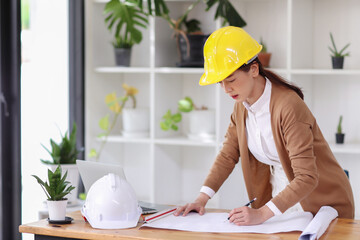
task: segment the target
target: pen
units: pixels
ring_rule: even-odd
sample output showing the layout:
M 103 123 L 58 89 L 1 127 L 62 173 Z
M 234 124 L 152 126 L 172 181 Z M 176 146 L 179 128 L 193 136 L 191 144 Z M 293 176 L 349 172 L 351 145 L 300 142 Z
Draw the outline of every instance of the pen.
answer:
M 255 196 L 255 198 L 251 200 L 251 201 L 244 205 L 244 206 L 248 206 L 256 200 L 257 199 Z M 231 217 L 228 217 L 228 221 L 230 218 Z

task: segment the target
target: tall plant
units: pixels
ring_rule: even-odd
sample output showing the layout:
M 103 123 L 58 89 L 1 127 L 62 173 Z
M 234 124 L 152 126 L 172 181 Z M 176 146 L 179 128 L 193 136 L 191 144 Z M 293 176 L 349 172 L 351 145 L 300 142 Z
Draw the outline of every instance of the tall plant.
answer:
M 50 139 L 51 149 L 51 151 L 42 144 L 41 144 L 51 156 L 53 160 L 45 160 L 41 159 L 42 162 L 46 164 L 75 164 L 78 154 L 84 149 L 77 149 L 76 144 L 76 137 L 77 127 L 75 122 L 74 121 L 72 130 L 70 134 L 70 135 L 66 131 L 63 137 L 62 135 L 62 140 L 61 142 L 57 144 L 53 139 Z
M 114 39 L 113 44 L 115 48 L 131 48 L 135 44 L 141 43 L 142 37 L 142 32 L 137 28 L 141 27 L 146 29 L 148 24 L 147 14 L 143 10 L 139 8 L 138 0 L 111 0 L 105 5 L 104 14 L 106 15 L 105 22 L 109 31 L 114 32 Z
M 97 162 L 99 158 L 104 147 L 107 142 L 108 138 L 114 127 L 116 123 L 118 118 L 121 114 L 124 107 L 129 98 L 131 98 L 133 103 L 132 107 L 136 109 L 136 99 L 135 95 L 138 93 L 138 89 L 135 88 L 124 83 L 122 86 L 125 91 L 125 95 L 121 97 L 117 97 L 115 92 L 108 94 L 105 98 L 105 102 L 108 108 L 113 114 L 112 120 L 110 120 L 110 114 L 105 115 L 104 117 L 99 120 L 99 126 L 103 132 L 98 135 L 98 139 L 102 139 L 101 144 L 98 151 L 94 148 L 90 149 L 89 157 L 95 158 Z
M 224 27 L 227 23 L 232 26 L 243 27 L 247 25 L 245 21 L 236 10 L 230 2 L 229 0 L 197 0 L 190 5 L 185 12 L 179 19 L 175 20 L 170 17 L 170 13 L 165 1 L 163 0 L 147 0 L 147 4 L 148 14 L 151 15 L 159 16 L 163 18 L 169 23 L 170 27 L 174 29 L 178 34 L 180 29 L 183 22 L 186 21 L 186 18 L 193 8 L 201 2 L 205 3 L 207 7 L 206 12 L 218 3 L 215 13 L 214 19 L 222 18 L 222 24 Z M 138 0 L 138 6 L 143 9 L 143 0 Z

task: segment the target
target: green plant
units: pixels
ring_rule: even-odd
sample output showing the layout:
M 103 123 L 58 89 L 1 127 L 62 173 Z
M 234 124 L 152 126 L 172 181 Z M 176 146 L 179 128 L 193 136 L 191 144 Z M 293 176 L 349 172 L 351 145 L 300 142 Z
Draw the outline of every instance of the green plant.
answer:
M 116 48 L 131 48 L 135 44 L 141 43 L 142 38 L 142 34 L 138 27 L 147 28 L 148 21 L 147 14 L 140 9 L 138 5 L 138 0 L 111 0 L 105 5 L 104 12 L 105 16 L 106 14 L 105 22 L 109 31 L 114 33 L 114 37 L 113 46 Z
M 63 137 L 62 135 L 62 141 L 58 144 L 52 139 L 50 139 L 50 142 L 52 150 L 51 151 L 42 144 L 41 144 L 51 156 L 52 157 L 52 161 L 48 160 L 45 160 L 41 159 L 42 162 L 46 164 L 75 164 L 76 162 L 77 157 L 78 153 L 82 151 L 82 149 L 78 150 L 76 146 L 76 134 L 77 128 L 75 123 L 74 122 L 73 127 L 70 135 L 68 138 L 68 133 L 67 131 Z
M 214 19 L 221 18 L 223 26 L 227 24 L 232 26 L 243 27 L 247 24 L 232 5 L 229 0 L 197 0 L 190 5 L 182 16 L 176 20 L 170 17 L 168 8 L 164 0 L 147 0 L 148 10 L 148 14 L 162 17 L 168 22 L 171 28 L 175 30 L 175 36 L 180 34 L 184 35 L 185 31 L 180 28 L 184 25 L 183 24 L 187 27 L 187 31 L 199 31 L 199 21 L 194 19 L 187 21 L 187 17 L 193 8 L 201 2 L 205 3 L 207 7 L 206 7 L 205 11 L 209 11 L 216 3 L 218 3 L 217 10 L 216 8 Z M 141 9 L 143 9 L 142 2 L 143 1 L 139 0 L 138 4 Z M 193 29 L 194 25 L 196 30 Z M 152 10 L 155 9 L 155 11 Z
M 44 191 L 46 195 L 48 200 L 52 201 L 65 200 L 65 196 L 71 192 L 76 187 L 69 185 L 71 183 L 67 181 L 65 181 L 67 176 L 67 170 L 65 173 L 63 177 L 61 177 L 62 172 L 61 168 L 60 164 L 53 173 L 49 168 L 48 171 L 48 182 L 45 182 L 41 180 L 38 176 L 34 175 L 32 175 L 33 177 L 37 179 L 37 181 L 40 185 Z
M 139 92 L 135 87 L 128 86 L 125 82 L 122 86 L 125 91 L 125 95 L 121 97 L 117 97 L 115 92 L 108 94 L 105 98 L 105 102 L 109 110 L 114 114 L 110 122 L 110 114 L 106 114 L 104 117 L 99 120 L 99 126 L 103 132 L 96 136 L 101 140 L 101 144 L 98 151 L 96 149 L 92 148 L 89 153 L 89 158 L 95 158 L 97 162 L 103 149 L 107 142 L 109 134 L 111 133 L 116 123 L 118 118 L 121 114 L 124 107 L 129 98 L 131 98 L 133 103 L 132 107 L 136 109 L 136 99 L 135 95 Z
M 263 40 L 261 36 L 259 44 L 263 46 L 261 51 L 262 53 L 266 53 L 267 51 L 267 46 Z
M 343 117 L 344 116 L 340 115 L 339 120 L 337 127 L 337 132 L 338 134 L 342 134 L 342 121 Z
M 178 111 L 172 115 L 171 110 L 168 110 L 162 118 L 163 120 L 164 121 L 160 122 L 160 126 L 162 130 L 167 131 L 171 129 L 175 131 L 179 130 L 177 124 L 182 121 L 182 116 L 181 112 L 187 113 L 190 112 L 195 109 L 198 110 L 207 110 L 207 107 L 203 106 L 200 108 L 196 107 L 196 106 L 193 102 L 193 100 L 189 97 L 185 97 L 185 98 L 178 101 Z
M 330 37 L 332 44 L 333 49 L 329 45 L 328 48 L 331 52 L 333 57 L 342 57 L 349 56 L 349 52 L 345 53 L 343 53 L 345 49 L 349 47 L 350 43 L 346 44 L 340 51 L 337 50 L 334 40 L 332 33 L 330 31 Z

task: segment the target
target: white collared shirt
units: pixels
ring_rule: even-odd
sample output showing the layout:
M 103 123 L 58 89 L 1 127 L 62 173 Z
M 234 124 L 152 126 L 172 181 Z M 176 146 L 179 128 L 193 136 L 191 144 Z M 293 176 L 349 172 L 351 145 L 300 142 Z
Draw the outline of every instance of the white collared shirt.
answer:
M 270 105 L 271 91 L 272 86 L 270 81 L 267 78 L 263 94 L 260 97 L 256 102 L 251 105 L 244 101 L 243 104 L 248 111 L 246 122 L 246 131 L 247 135 L 248 147 L 250 151 L 258 161 L 268 165 L 281 165 L 276 148 L 273 136 L 271 125 L 271 119 L 269 105 Z
M 272 85 L 270 81 L 266 78 L 265 88 L 263 93 L 260 97 L 255 103 L 251 105 L 244 101 L 243 104 L 248 111 L 246 122 L 247 139 L 248 143 L 248 147 L 250 151 L 254 156 L 257 160 L 265 164 L 270 165 L 281 166 L 281 165 L 274 141 L 273 136 L 271 125 L 271 117 L 269 108 L 271 96 L 271 91 Z M 206 194 L 211 198 L 213 197 L 215 193 L 214 190 L 206 186 L 203 186 L 200 191 Z M 275 215 L 283 214 L 270 200 L 266 205 L 270 208 Z

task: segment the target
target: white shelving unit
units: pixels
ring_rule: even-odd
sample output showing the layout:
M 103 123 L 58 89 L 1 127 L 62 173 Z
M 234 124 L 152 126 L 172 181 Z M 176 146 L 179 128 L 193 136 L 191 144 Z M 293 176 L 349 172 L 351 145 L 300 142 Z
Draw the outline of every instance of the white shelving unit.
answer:
M 143 31 L 143 41 L 138 45 L 134 46 L 130 68 L 115 67 L 111 39 L 111 35 L 105 27 L 103 11 L 106 1 L 100 0 L 87 0 L 86 8 L 86 150 L 99 145 L 96 137 L 99 132 L 98 120 L 108 112 L 103 100 L 106 94 L 113 91 L 122 94 L 121 83 L 127 83 L 140 89 L 137 96 L 138 106 L 150 108 L 150 134 L 149 138 L 133 139 L 121 137 L 121 123 L 110 138 L 102 157 L 101 161 L 118 163 L 123 165 L 128 179 L 135 189 L 140 200 L 162 203 L 179 204 L 191 201 L 195 198 L 222 143 L 233 107 L 233 100 L 227 97 L 217 85 L 201 87 L 197 83 L 204 70 L 199 68 L 178 68 L 174 66 L 178 59 L 175 42 L 171 37 L 173 32 L 162 18 L 150 18 L 149 27 Z M 346 134 L 346 142 L 343 146 L 332 144 L 330 146 L 341 163 L 350 168 L 350 178 L 355 196 L 360 194 L 359 177 L 352 173 L 360 170 L 360 117 L 359 105 L 360 99 L 360 44 L 360 31 L 357 25 L 360 21 L 360 2 L 351 0 L 238 0 L 232 2 L 248 24 L 245 29 L 256 39 L 263 38 L 272 54 L 271 66 L 272 70 L 303 88 L 306 102 L 316 117 L 326 139 L 330 142 L 334 141 L 334 135 L 339 115 L 344 115 L 343 128 Z M 159 125 L 162 115 L 169 109 L 176 111 L 178 99 L 190 95 L 198 105 L 206 105 L 216 111 L 216 127 L 215 140 L 208 142 L 190 140 L 186 137 L 187 127 L 186 114 L 178 132 L 162 132 Z M 247 196 L 239 166 L 210 203 L 210 207 L 233 208 L 247 201 Z M 345 68 L 341 70 L 331 70 L 331 61 L 327 47 L 331 44 L 329 36 L 331 30 L 339 48 L 350 42 L 351 57 L 345 57 Z M 203 24 L 203 31 L 209 33 L 218 28 L 220 23 L 213 21 L 213 13 L 204 13 L 204 5 L 199 5 L 191 13 L 189 18 L 196 16 Z M 189 4 L 189 0 L 167 1 L 172 16 L 177 17 Z M 344 154 L 352 159 L 341 160 Z

